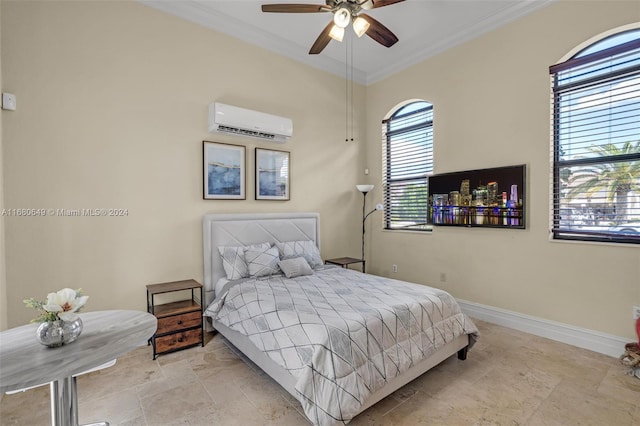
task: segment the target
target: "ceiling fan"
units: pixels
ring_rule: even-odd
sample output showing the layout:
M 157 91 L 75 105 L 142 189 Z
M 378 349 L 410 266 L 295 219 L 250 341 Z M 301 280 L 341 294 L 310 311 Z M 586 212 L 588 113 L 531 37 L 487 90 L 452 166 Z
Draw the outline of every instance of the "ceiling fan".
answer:
M 262 5 L 262 12 L 281 13 L 306 13 L 329 12 L 333 14 L 333 19 L 323 30 L 310 49 L 309 54 L 319 54 L 328 44 L 333 39 L 342 42 L 344 35 L 344 29 L 352 22 L 354 31 L 358 37 L 366 34 L 377 42 L 387 47 L 394 45 L 399 40 L 390 30 L 381 23 L 370 16 L 360 12 L 364 10 L 374 9 L 405 1 L 406 0 L 326 0 L 324 5 L 302 4 L 268 4 Z

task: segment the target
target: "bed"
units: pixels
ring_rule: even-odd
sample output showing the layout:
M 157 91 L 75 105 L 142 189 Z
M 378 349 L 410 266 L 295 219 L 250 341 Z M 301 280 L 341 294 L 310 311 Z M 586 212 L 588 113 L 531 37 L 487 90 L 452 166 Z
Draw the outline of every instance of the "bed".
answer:
M 363 273 L 322 263 L 319 257 L 320 241 L 320 218 L 318 213 L 273 213 L 269 214 L 208 214 L 203 217 L 205 316 L 210 318 L 210 325 L 300 402 L 306 415 L 314 425 L 346 424 L 358 414 L 456 353 L 460 359 L 466 359 L 467 351 L 477 339 L 477 327 L 462 312 L 452 296 L 442 290 Z M 280 262 L 282 270 L 274 266 L 274 262 Z

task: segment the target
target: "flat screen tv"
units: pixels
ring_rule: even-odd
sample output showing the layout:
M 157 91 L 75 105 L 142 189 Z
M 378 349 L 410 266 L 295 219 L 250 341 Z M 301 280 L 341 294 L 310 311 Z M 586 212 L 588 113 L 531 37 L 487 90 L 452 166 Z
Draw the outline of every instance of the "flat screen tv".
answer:
M 524 229 L 526 216 L 525 189 L 526 165 L 510 166 L 440 174 L 428 176 L 428 223 L 439 226 L 486 227 L 499 228 Z

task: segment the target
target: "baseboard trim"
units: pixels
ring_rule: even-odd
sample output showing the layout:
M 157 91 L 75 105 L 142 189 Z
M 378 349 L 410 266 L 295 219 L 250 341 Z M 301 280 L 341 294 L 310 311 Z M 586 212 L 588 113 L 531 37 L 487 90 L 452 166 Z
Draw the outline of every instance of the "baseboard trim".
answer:
M 630 341 L 621 337 L 540 318 L 498 308 L 458 299 L 459 304 L 464 313 L 474 318 L 554 340 L 617 358 L 624 353 L 624 345 Z

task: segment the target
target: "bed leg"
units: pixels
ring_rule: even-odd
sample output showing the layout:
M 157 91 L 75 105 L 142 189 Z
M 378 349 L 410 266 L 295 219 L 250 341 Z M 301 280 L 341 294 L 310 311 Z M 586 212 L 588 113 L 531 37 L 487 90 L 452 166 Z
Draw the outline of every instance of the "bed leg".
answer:
M 467 357 L 468 347 L 469 346 L 465 346 L 465 347 L 461 349 L 457 352 L 457 356 L 459 360 L 466 360 Z

